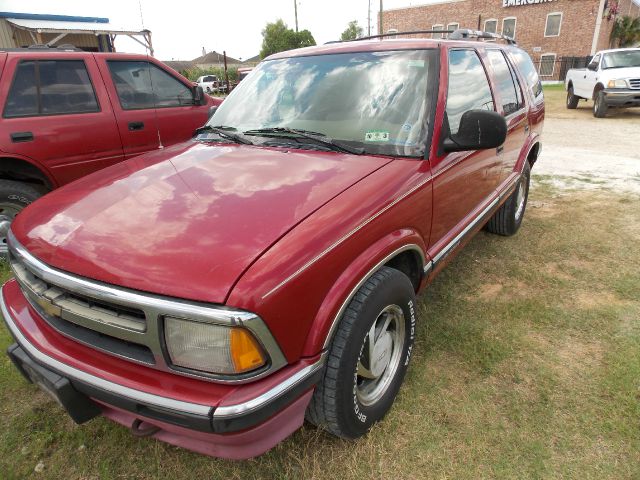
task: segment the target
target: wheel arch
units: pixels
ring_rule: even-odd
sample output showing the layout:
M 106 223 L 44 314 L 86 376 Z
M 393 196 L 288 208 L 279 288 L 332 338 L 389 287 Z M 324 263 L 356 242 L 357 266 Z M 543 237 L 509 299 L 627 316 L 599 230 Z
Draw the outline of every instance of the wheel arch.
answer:
M 303 351 L 303 356 L 312 355 L 328 347 L 332 339 L 344 310 L 358 290 L 376 271 L 385 266 L 397 269 L 408 276 L 417 293 L 423 280 L 425 266 L 432 264 L 425 254 L 426 249 L 421 236 L 413 230 L 403 230 L 384 237 L 373 244 L 352 261 L 335 283 L 326 296 L 318 312 L 310 329 Z
M 41 185 L 47 189 L 51 190 L 56 187 L 56 183 L 50 174 L 46 169 L 30 160 L 23 158 L 12 156 L 5 156 L 0 154 L 0 179 L 10 180 Z
M 532 136 L 522 149 L 517 163 L 514 171 L 521 173 L 524 167 L 524 162 L 527 161 L 532 169 L 538 159 L 542 149 L 542 147 L 539 134 L 534 137 Z
M 598 92 L 605 89 L 605 86 L 601 83 L 599 82 L 595 85 L 592 96 L 592 100 L 595 100 L 597 96 Z

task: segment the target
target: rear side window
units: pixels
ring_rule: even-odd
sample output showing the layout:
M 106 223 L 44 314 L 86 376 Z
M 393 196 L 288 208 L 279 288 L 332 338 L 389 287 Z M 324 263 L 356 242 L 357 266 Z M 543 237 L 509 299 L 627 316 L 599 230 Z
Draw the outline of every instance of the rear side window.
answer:
M 512 49 L 510 52 L 518 68 L 525 80 L 533 95 L 536 100 L 542 96 L 543 91 L 541 82 L 537 71 L 531 59 L 527 53 L 519 49 Z
M 144 109 L 193 105 L 193 95 L 188 87 L 164 71 L 145 61 L 110 61 L 108 63 L 112 78 L 116 88 L 122 108 L 126 110 Z
M 520 110 L 524 105 L 518 81 L 515 77 L 502 52 L 498 50 L 488 50 L 487 54 L 491 63 L 495 79 L 502 103 L 504 115 L 507 116 Z
M 41 60 L 20 62 L 16 71 L 13 83 L 9 92 L 6 105 L 3 113 L 4 117 L 17 117 L 98 112 L 99 106 L 84 61 L 66 60 Z
M 451 50 L 449 54 L 449 82 L 446 111 L 451 135 L 458 132 L 461 118 L 464 113 L 470 110 L 478 109 L 495 110 L 492 95 L 484 68 L 475 50 Z

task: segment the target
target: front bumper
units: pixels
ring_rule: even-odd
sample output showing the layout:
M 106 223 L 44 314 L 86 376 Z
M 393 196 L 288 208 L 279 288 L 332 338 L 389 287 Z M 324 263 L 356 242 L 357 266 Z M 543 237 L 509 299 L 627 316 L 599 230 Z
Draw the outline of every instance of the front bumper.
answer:
M 98 375 L 87 365 L 73 365 L 60 359 L 60 345 L 53 342 L 51 335 L 61 337 L 45 323 L 28 304 L 15 281 L 9 281 L 1 290 L 0 307 L 7 326 L 17 344 L 10 348 L 9 356 L 28 379 L 33 378 L 24 370 L 35 370 L 59 383 L 69 382 L 72 401 L 81 403 L 84 407 L 73 410 L 72 416 L 79 424 L 98 414 L 90 408 L 97 405 L 103 415 L 129 427 L 136 419 L 159 429 L 153 436 L 164 441 L 205 454 L 227 458 L 241 459 L 260 455 L 284 439 L 303 424 L 305 410 L 321 374 L 324 357 L 305 360 L 294 367 L 287 367 L 260 382 L 224 388 L 223 393 L 200 396 L 196 401 L 186 398 L 179 387 L 174 384 L 163 395 L 160 380 L 154 385 L 154 375 L 145 378 L 150 388 L 145 388 L 139 383 L 133 388 L 112 375 L 108 379 L 109 361 L 116 367 L 123 361 L 89 349 L 93 357 L 99 356 L 105 375 Z M 197 381 L 204 390 L 216 387 L 209 382 Z M 81 345 L 74 345 L 75 350 L 88 348 Z M 59 338 L 62 343 L 70 340 Z M 192 384 L 184 389 L 190 391 Z M 128 369 L 145 367 L 133 366 Z M 88 404 L 82 402 L 88 398 Z
M 607 105 L 617 107 L 629 107 L 640 106 L 640 90 L 624 89 L 605 89 L 604 92 Z

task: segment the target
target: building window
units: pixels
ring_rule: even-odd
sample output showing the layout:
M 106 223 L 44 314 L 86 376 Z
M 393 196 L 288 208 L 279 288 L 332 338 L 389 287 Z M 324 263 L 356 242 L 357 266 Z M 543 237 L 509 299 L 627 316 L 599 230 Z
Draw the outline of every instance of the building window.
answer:
M 431 38 L 438 39 L 444 38 L 445 34 L 441 33 L 433 33 Z M 436 24 L 432 26 L 432 30 L 442 30 L 444 29 L 444 25 L 442 24 Z
M 539 71 L 540 77 L 549 76 L 553 76 L 555 68 L 556 54 L 545 54 L 541 56 Z
M 562 20 L 562 12 L 555 12 L 547 15 L 546 20 L 545 32 L 544 37 L 555 37 L 560 35 Z
M 516 37 L 516 18 L 514 17 L 504 18 L 502 25 L 502 35 L 515 39 Z
M 497 33 L 497 26 L 498 20 L 496 19 L 486 19 L 484 23 L 484 30 L 485 32 L 494 34 Z
M 447 26 L 447 30 L 454 30 L 454 31 L 459 29 L 459 23 L 449 23 Z

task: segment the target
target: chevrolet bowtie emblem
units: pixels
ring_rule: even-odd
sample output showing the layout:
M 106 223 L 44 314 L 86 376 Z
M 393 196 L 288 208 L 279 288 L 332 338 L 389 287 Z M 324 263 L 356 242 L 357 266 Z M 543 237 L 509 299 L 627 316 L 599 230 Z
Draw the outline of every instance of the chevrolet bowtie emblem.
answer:
M 61 308 L 55 305 L 49 300 L 43 297 L 39 296 L 38 295 L 37 300 L 38 304 L 47 315 L 59 317 L 61 316 Z

